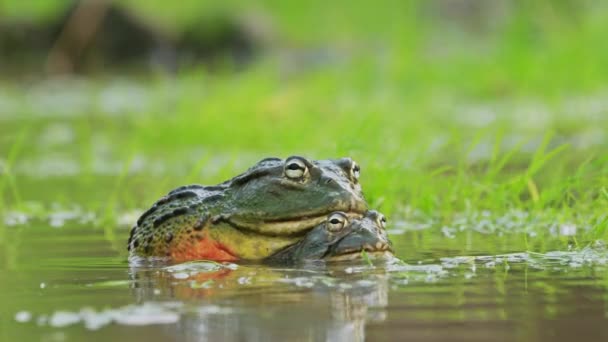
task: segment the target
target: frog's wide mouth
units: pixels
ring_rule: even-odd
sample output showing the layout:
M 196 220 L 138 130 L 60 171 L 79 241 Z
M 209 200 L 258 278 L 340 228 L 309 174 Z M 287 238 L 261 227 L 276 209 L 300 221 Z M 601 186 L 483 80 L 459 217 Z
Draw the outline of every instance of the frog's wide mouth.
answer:
M 325 260 L 330 262 L 349 261 L 358 260 L 363 259 L 362 250 L 357 250 L 359 251 L 354 251 L 326 257 Z M 382 259 L 389 259 L 395 256 L 394 255 L 391 250 L 377 250 L 373 251 L 366 251 L 367 256 L 371 259 L 377 260 Z
M 328 216 L 332 211 L 316 216 L 306 216 L 297 218 L 266 220 L 261 220 L 257 222 L 242 219 L 235 217 L 226 218 L 225 221 L 238 229 L 251 231 L 263 235 L 270 235 L 275 236 L 279 235 L 283 236 L 288 235 L 303 235 L 309 230 L 326 221 Z M 364 212 L 353 211 L 345 212 L 345 214 L 350 218 L 360 218 L 363 216 Z
M 236 212 L 233 214 L 219 217 L 219 219 L 229 224 L 238 229 L 253 232 L 261 235 L 280 236 L 303 235 L 316 226 L 326 221 L 327 217 L 333 212 L 340 211 L 344 213 L 350 218 L 361 219 L 368 211 L 368 207 L 366 203 L 360 199 L 356 198 L 352 198 L 348 201 L 338 201 L 322 208 L 312 209 L 304 211 L 286 211 L 280 214 L 271 214 L 263 211 L 259 212 Z

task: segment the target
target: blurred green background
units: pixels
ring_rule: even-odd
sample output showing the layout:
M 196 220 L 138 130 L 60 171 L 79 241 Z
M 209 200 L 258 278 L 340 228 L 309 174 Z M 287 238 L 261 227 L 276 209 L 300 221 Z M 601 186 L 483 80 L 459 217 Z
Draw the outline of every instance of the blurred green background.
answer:
M 369 340 L 459 338 L 469 340 L 569 340 L 585 335 L 590 340 L 605 340 L 606 296 L 608 285 L 605 241 L 608 219 L 608 1 L 561 0 L 279 1 L 124 0 L 120 1 L 0 0 L 0 279 L 0 340 L 63 340 L 205 339 L 205 332 L 242 340 L 284 335 L 308 341 L 319 335 L 333 341 L 351 332 Z M 350 156 L 362 166 L 361 183 L 371 207 L 385 213 L 396 256 L 407 263 L 386 267 L 349 267 L 340 271 L 254 268 L 242 264 L 226 284 L 193 283 L 184 278 L 161 279 L 167 268 L 145 269 L 144 274 L 126 260 L 128 232 L 142 211 L 173 188 L 190 183 L 217 184 L 242 172 L 262 158 L 294 155 L 320 159 Z M 116 309 L 149 300 L 184 305 L 181 321 L 167 326 L 133 327 L 113 323 L 94 333 L 80 323 L 91 310 Z M 159 315 L 145 305 L 125 314 L 140 324 Z
M 351 156 L 362 165 L 362 185 L 371 204 L 401 223 L 422 220 L 438 227 L 460 215 L 500 215 L 513 210 L 525 210 L 548 220 L 543 229 L 556 222 L 576 222 L 595 238 L 603 235 L 606 225 L 607 186 L 608 72 L 608 4 L 595 1 L 484 1 L 480 0 L 348 2 L 223 1 L 219 2 L 130 0 L 100 3 L 126 14 L 128 25 L 120 32 L 111 21 L 85 40 L 73 61 L 83 66 L 69 71 L 53 67 L 52 54 L 71 44 L 60 41 L 86 29 L 88 23 L 114 18 L 101 15 L 78 21 L 67 15 L 72 2 L 0 0 L 0 18 L 4 40 L 0 42 L 0 118 L 0 209 L 9 214 L 44 215 L 55 208 L 77 207 L 95 213 L 99 223 L 142 209 L 174 187 L 188 183 L 214 184 L 236 175 L 263 157 L 299 154 L 315 159 Z M 132 28 L 143 29 L 141 38 L 123 42 L 119 38 L 140 32 Z

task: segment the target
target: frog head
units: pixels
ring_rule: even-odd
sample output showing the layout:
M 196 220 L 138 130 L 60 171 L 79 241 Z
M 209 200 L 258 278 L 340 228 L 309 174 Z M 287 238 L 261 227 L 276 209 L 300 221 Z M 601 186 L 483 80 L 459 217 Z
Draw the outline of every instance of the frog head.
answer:
M 385 256 L 392 256 L 392 245 L 386 233 L 386 218 L 377 211 L 370 210 L 362 218 L 353 218 L 342 212 L 335 212 L 330 214 L 325 221 L 314 228 L 301 240 L 297 243 L 282 250 L 267 259 L 272 262 L 295 262 L 309 260 L 322 260 L 329 261 L 352 260 L 361 258 L 363 250 L 372 257 Z
M 264 159 L 244 173 L 224 183 L 226 187 L 224 206 L 221 211 L 225 220 L 236 227 L 261 234 L 278 235 L 296 235 L 303 234 L 324 221 L 329 213 L 336 211 L 344 212 L 348 217 L 360 217 L 367 209 L 367 204 L 364 199 L 359 182 L 360 166 L 349 158 L 330 160 L 310 160 L 296 155 L 283 160 L 274 158 Z

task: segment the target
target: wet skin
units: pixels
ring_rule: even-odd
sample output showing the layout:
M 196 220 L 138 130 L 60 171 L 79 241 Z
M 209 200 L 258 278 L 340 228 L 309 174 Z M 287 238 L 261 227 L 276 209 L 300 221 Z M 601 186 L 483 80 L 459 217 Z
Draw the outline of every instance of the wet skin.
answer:
M 353 218 L 342 212 L 334 212 L 328 216 L 326 222 L 321 223 L 313 229 L 300 241 L 278 252 L 265 260 L 271 263 L 295 263 L 310 260 L 317 260 L 334 261 L 358 259 L 362 257 L 362 251 L 373 257 L 387 257 L 392 256 L 392 247 L 385 228 L 386 220 L 384 216 L 376 211 L 370 210 L 361 218 Z
M 215 186 L 190 185 L 178 188 L 159 200 L 141 216 L 132 230 L 128 245 L 130 259 L 145 257 L 155 257 L 177 261 L 204 259 L 223 261 L 248 260 L 261 260 L 299 241 L 313 228 L 325 220 L 328 214 L 334 211 L 344 211 L 347 216 L 359 217 L 368 210 L 358 182 L 360 167 L 349 158 L 316 161 L 294 156 L 283 160 L 275 158 L 264 159 L 239 176 Z

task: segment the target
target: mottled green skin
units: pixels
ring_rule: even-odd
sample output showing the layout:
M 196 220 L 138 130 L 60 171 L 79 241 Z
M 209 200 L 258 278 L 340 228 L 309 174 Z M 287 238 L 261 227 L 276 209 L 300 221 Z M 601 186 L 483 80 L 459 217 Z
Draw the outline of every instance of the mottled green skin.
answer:
M 385 227 L 385 221 L 384 216 L 376 211 L 370 210 L 361 218 L 350 218 L 343 228 L 337 232 L 328 229 L 328 222 L 321 223 L 310 231 L 303 239 L 269 257 L 265 261 L 271 263 L 293 263 L 312 260 L 350 260 L 360 258 L 363 250 L 373 255 L 375 254 L 384 256 L 392 255 L 392 244 L 389 239 Z
M 193 244 L 202 238 L 205 232 L 224 243 L 241 258 L 263 258 L 298 240 L 308 231 L 324 219 L 327 214 L 334 211 L 344 211 L 352 213 L 362 213 L 368 210 L 358 180 L 358 174 L 353 174 L 353 161 L 349 158 L 313 161 L 298 157 L 290 157 L 285 160 L 270 158 L 262 160 L 239 176 L 215 186 L 190 185 L 178 188 L 159 200 L 141 216 L 132 230 L 128 245 L 130 256 L 169 256 L 173 248 L 187 248 L 183 242 L 188 239 Z M 307 166 L 307 174 L 301 179 L 292 179 L 286 176 L 286 161 L 299 160 Z M 258 252 L 240 255 L 240 248 L 257 247 Z M 267 247 L 259 248 L 266 240 L 271 244 Z

